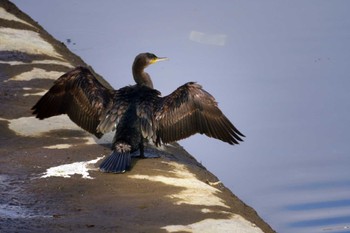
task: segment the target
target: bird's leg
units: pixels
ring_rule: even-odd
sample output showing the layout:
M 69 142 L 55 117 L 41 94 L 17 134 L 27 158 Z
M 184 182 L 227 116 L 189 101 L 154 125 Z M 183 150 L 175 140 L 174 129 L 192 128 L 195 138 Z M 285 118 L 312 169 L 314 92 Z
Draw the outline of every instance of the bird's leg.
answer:
M 139 145 L 140 154 L 140 158 L 145 158 L 144 151 L 144 146 L 143 139 L 141 136 L 141 141 Z

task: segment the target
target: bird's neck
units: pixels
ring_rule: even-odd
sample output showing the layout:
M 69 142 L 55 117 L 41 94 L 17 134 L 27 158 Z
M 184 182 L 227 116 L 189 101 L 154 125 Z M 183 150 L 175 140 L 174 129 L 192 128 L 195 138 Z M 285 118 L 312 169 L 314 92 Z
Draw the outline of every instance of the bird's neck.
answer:
M 135 82 L 139 85 L 143 85 L 149 87 L 153 89 L 153 83 L 148 73 L 147 73 L 142 69 L 135 69 L 135 65 L 133 68 L 133 75 Z

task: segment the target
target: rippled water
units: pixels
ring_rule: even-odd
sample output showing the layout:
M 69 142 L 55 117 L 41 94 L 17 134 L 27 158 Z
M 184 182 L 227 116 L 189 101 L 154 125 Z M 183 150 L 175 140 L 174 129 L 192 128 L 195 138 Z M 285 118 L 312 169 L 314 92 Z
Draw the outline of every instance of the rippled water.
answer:
M 271 199 L 277 199 L 284 196 L 290 198 L 281 200 L 270 206 L 276 210 L 271 212 L 271 215 L 276 217 L 270 221 L 280 227 L 278 229 L 286 229 L 282 232 L 338 232 L 340 231 L 345 232 L 350 231 L 350 200 L 349 196 L 350 184 L 350 180 L 345 180 L 341 181 L 337 180 L 333 182 L 313 183 L 308 183 L 288 186 L 271 194 Z

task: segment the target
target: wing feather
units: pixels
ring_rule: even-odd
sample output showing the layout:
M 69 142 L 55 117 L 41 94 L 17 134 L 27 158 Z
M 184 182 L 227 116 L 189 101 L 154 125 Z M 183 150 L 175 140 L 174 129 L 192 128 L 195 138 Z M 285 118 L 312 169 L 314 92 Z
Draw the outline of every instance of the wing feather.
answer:
M 33 113 L 37 118 L 42 119 L 62 114 L 67 114 L 71 120 L 85 130 L 99 137 L 103 136 L 96 129 L 100 121 L 100 117 L 112 99 L 113 91 L 103 86 L 90 71 L 89 69 L 82 67 L 77 67 L 58 78 L 48 92 L 32 107 Z
M 97 128 L 97 131 L 102 133 L 106 133 L 115 130 L 121 119 L 130 106 L 130 102 L 128 98 L 125 94 L 123 90 L 124 88 L 121 89 L 116 91 L 115 92 L 113 96 L 113 102 L 111 102 L 111 103 L 100 117 L 100 123 Z
M 163 142 L 166 143 L 186 138 L 196 133 L 200 133 L 221 140 L 230 144 L 238 144 L 244 136 L 227 118 L 218 107 L 217 103 L 214 98 L 199 85 L 193 82 L 189 82 L 175 90 L 173 93 L 160 99 L 158 107 L 155 114 L 155 119 L 157 123 L 157 143 Z

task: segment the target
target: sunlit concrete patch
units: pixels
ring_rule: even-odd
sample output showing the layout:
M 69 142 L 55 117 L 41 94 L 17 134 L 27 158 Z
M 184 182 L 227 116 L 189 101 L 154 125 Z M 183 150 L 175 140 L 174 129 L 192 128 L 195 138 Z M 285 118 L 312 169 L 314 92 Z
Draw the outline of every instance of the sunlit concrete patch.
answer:
M 30 54 L 43 54 L 48 56 L 55 57 L 60 59 L 63 57 L 56 52 L 53 46 L 42 38 L 39 33 L 33 31 L 27 30 L 23 30 L 10 28 L 0 27 L 0 51 L 18 51 Z
M 40 90 L 40 91 L 28 93 L 23 94 L 23 96 L 42 96 L 48 91 L 45 89 L 37 89 L 35 90 Z M 33 90 L 33 88 L 23 87 L 22 89 L 25 91 L 29 91 Z
M 33 79 L 48 79 L 55 80 L 59 78 L 60 76 L 64 74 L 64 72 L 51 71 L 47 71 L 43 69 L 37 68 L 33 68 L 31 71 L 25 72 L 22 73 L 12 77 L 6 81 L 29 81 Z
M 222 207 L 229 208 L 222 199 L 215 195 L 221 191 L 197 179 L 195 175 L 187 170 L 185 166 L 174 162 L 166 162 L 174 168 L 174 171 L 172 172 L 176 177 L 157 176 L 141 175 L 130 175 L 129 178 L 140 179 L 144 179 L 156 182 L 160 182 L 185 189 L 177 193 L 169 195 L 169 197 L 175 200 L 175 204 L 187 204 L 191 205 L 212 206 L 218 206 Z
M 228 232 L 251 233 L 263 233 L 262 230 L 240 216 L 238 215 L 233 215 L 228 219 L 205 219 L 201 221 L 187 225 L 172 225 L 161 227 L 168 232 L 186 232 L 201 233 L 224 232 Z
M 226 43 L 227 39 L 227 35 L 223 34 L 207 34 L 202 32 L 196 31 L 191 31 L 189 37 L 190 40 L 198 43 L 205 44 L 220 46 L 224 46 Z
M 14 15 L 6 11 L 4 8 L 0 7 L 0 18 L 11 21 L 16 21 L 30 26 L 32 27 L 36 27 L 31 24 L 25 21 L 20 19 Z
M 0 64 L 8 64 L 12 66 L 21 65 L 35 64 L 42 65 L 59 65 L 71 68 L 75 67 L 73 65 L 69 63 L 64 61 L 54 60 L 37 60 L 29 62 L 15 61 L 1 61 L 0 59 Z
M 92 145 L 96 144 L 97 141 L 99 141 L 99 139 L 95 138 L 91 136 L 92 137 L 86 137 L 84 138 L 86 146 L 87 145 Z
M 70 144 L 55 144 L 57 145 L 45 146 L 42 148 L 51 149 L 66 149 L 72 147 L 72 145 Z
M 46 133 L 55 130 L 78 130 L 82 131 L 82 129 L 75 124 L 69 119 L 67 115 L 58 115 L 60 116 L 51 117 L 44 120 L 40 120 L 34 117 L 24 117 L 16 119 L 4 119 L 0 118 L 0 120 L 5 120 L 9 122 L 9 129 L 15 133 L 20 136 L 29 137 L 39 137 Z M 79 139 L 85 140 L 84 144 L 88 145 L 92 145 L 97 144 L 98 140 L 94 138 L 94 137 L 87 134 L 86 137 L 79 137 Z M 75 145 L 74 143 L 69 145 Z M 104 142 L 103 140 L 99 140 L 100 141 Z
M 204 208 L 200 210 L 202 213 L 219 213 L 226 214 L 230 214 L 230 212 L 226 211 L 219 211 L 206 208 Z
M 92 179 L 94 178 L 90 176 L 89 171 L 92 170 L 96 170 L 96 168 L 92 166 L 92 165 L 96 163 L 100 160 L 104 158 L 104 156 L 97 158 L 93 160 L 87 161 L 77 162 L 69 164 L 65 164 L 58 166 L 49 168 L 40 178 L 58 177 L 69 178 L 74 175 L 80 175 L 85 179 Z
M 15 132 L 18 136 L 39 137 L 43 134 L 55 130 L 67 129 L 74 130 L 82 130 L 70 120 L 66 115 L 61 115 L 59 116 L 51 117 L 44 120 L 40 120 L 34 117 L 23 117 L 15 119 L 9 119 L 9 129 Z

